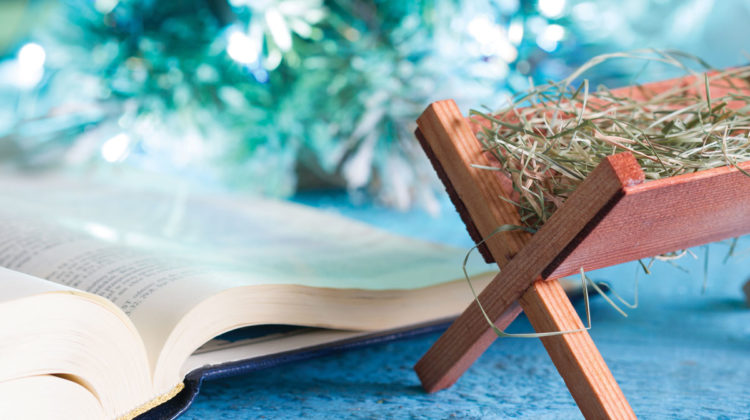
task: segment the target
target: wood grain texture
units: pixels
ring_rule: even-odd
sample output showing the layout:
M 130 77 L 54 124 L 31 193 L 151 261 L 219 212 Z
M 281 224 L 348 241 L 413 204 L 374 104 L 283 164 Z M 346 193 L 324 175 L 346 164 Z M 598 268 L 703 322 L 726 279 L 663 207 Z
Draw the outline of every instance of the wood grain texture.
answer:
M 413 368 L 416 372 L 425 391 L 432 393 L 452 386 L 461 376 L 486 350 L 498 337 L 491 328 L 487 328 L 487 324 L 476 302 L 472 302 L 463 313 L 421 358 Z M 521 307 L 517 301 L 509 303 L 506 309 L 497 316 L 492 317 L 493 321 L 498 328 L 505 329 L 522 311 Z M 471 343 L 471 345 L 462 345 L 458 343 Z
M 621 390 L 588 333 L 584 331 L 543 338 L 542 342 L 585 418 L 590 419 L 636 419 L 635 415 Z M 583 328 L 580 318 L 576 314 L 566 295 L 558 290 L 560 282 L 538 281 L 523 295 L 520 302 L 532 325 L 536 331 L 557 331 Z
M 614 207 L 608 215 L 576 248 L 562 263 L 550 270 L 547 276 L 557 278 L 577 273 L 581 266 L 587 271 L 739 236 L 750 234 L 750 178 L 734 167 L 722 167 L 643 183 L 624 188 L 625 196 Z M 746 171 L 750 171 L 750 161 L 737 165 Z
M 471 167 L 470 164 L 489 164 L 476 137 L 452 100 L 432 103 L 417 120 L 418 126 L 435 158 L 433 162 L 439 172 L 444 172 L 448 179 L 447 188 L 453 189 L 465 206 L 468 213 L 482 238 L 486 238 L 499 226 L 505 224 L 521 225 L 519 215 L 515 207 L 499 197 L 503 190 L 502 183 L 496 175 L 489 171 Z M 498 265 L 502 267 L 519 251 L 524 247 L 531 235 L 523 231 L 504 232 L 487 239 L 486 243 Z
M 428 142 L 419 128 L 415 129 L 415 135 L 431 163 L 439 178 L 444 185 L 449 198 L 454 206 L 473 241 L 477 244 L 477 248 L 487 264 L 494 262 L 494 258 L 489 250 L 487 244 L 482 242 L 482 236 L 473 220 L 469 214 L 465 204 L 458 193 L 452 186 L 452 184 L 447 174 L 438 160 L 429 142 Z
M 492 238 L 486 242 L 495 260 L 503 270 L 479 296 L 490 318 L 503 324 L 518 313 L 514 306 L 523 294 L 520 305 L 537 327 L 568 325 L 573 320 L 581 322 L 556 279 L 531 287 L 533 280 L 539 280 L 544 269 L 565 259 L 624 194 L 622 188 L 642 181 L 644 175 L 630 154 L 611 156 L 582 184 L 563 207 L 534 236 L 516 232 Z M 441 101 L 431 105 L 418 120 L 419 128 L 430 148 L 433 163 L 438 162 L 449 182 L 446 187 L 455 189 L 481 236 L 487 238 L 496 227 L 505 224 L 520 224 L 517 210 L 497 196 L 503 192 L 500 180 L 492 172 L 471 167 L 472 163 L 485 165 L 489 163 L 466 120 L 452 101 Z M 584 374 L 583 385 L 569 387 L 585 416 L 595 419 L 603 414 L 610 418 L 633 418 L 633 413 L 586 331 L 572 334 L 573 338 L 546 340 L 545 344 L 559 371 L 569 384 L 578 383 Z M 450 386 L 494 340 L 494 334 L 485 321 L 477 305 L 473 302 L 414 367 L 425 389 L 431 392 Z

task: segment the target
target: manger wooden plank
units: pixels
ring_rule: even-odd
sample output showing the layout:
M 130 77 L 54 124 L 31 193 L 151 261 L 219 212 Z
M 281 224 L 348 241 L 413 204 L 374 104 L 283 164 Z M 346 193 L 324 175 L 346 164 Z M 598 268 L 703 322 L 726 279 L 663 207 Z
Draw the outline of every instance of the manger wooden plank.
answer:
M 705 100 L 705 78 L 703 74 L 686 76 L 654 82 L 617 88 L 610 91 L 613 95 L 637 100 L 652 99 L 676 87 L 685 88 L 685 95 L 697 95 Z M 709 91 L 713 99 L 735 93 L 746 95 L 750 93 L 750 81 L 732 76 L 732 70 L 725 70 L 724 72 L 712 71 L 706 73 L 709 80 Z M 736 109 L 745 105 L 745 101 L 730 101 L 726 107 Z M 722 75 L 720 80 L 713 78 Z
M 462 216 L 471 221 L 475 226 L 480 238 L 486 238 L 499 226 L 506 224 L 520 225 L 519 214 L 514 206 L 499 197 L 503 192 L 502 180 L 490 171 L 474 168 L 471 164 L 488 164 L 481 146 L 454 102 L 449 100 L 432 103 L 424 112 L 417 121 L 425 149 L 438 174 L 444 174 L 442 180 L 449 191 L 457 196 L 468 214 Z M 485 243 L 499 266 L 503 267 L 519 251 L 525 246 L 531 235 L 523 231 L 504 232 L 487 239 Z
M 632 156 L 624 154 L 610 157 L 578 189 L 568 201 L 545 226 L 533 236 L 516 232 L 500 240 L 491 239 L 486 242 L 490 251 L 503 270 L 479 297 L 492 320 L 505 320 L 509 314 L 513 317 L 512 306 L 523 294 L 521 305 L 536 327 L 566 325 L 579 318 L 556 280 L 543 284 L 544 294 L 530 285 L 552 261 L 562 260 L 623 195 L 623 187 L 642 181 L 643 175 Z M 487 159 L 470 128 L 453 101 L 441 101 L 431 105 L 418 120 L 419 129 L 432 154 L 431 160 L 443 166 L 437 169 L 447 177 L 446 188 L 454 189 L 482 237 L 488 237 L 496 227 L 505 224 L 519 224 L 518 214 L 514 207 L 497 197 L 503 192 L 500 179 L 492 172 L 471 167 L 472 163 L 488 165 Z M 569 388 L 586 417 L 633 418 L 633 413 L 587 333 L 583 331 L 571 334 L 568 338 L 545 340 L 549 353 L 567 383 L 586 384 Z M 451 385 L 494 340 L 491 330 L 481 315 L 476 304 L 472 304 L 421 359 L 415 368 L 426 390 L 435 391 Z
M 643 183 L 625 188 L 625 195 L 602 222 L 585 238 L 567 258 L 558 265 L 548 267 L 542 276 L 553 278 L 576 274 L 582 266 L 587 271 L 739 236 L 750 233 L 750 178 L 734 167 L 722 167 Z M 750 172 L 750 161 L 737 165 L 743 169 Z
M 542 338 L 541 340 L 556 367 L 560 373 L 583 415 L 588 419 L 636 419 L 635 415 L 626 399 L 588 333 L 580 332 Z M 531 323 L 536 331 L 557 331 L 584 328 L 566 295 L 557 289 L 561 287 L 559 282 L 538 281 L 521 297 L 521 304 Z M 569 307 L 565 312 L 558 312 L 561 307 Z M 546 308 L 537 308 L 541 304 L 551 305 Z
M 461 376 L 484 352 L 498 337 L 488 325 L 476 302 L 472 302 L 462 314 L 419 360 L 414 368 L 425 391 L 432 393 L 452 386 Z M 521 307 L 517 301 L 504 304 L 508 308 L 497 316 L 490 315 L 498 328 L 505 329 L 521 312 Z

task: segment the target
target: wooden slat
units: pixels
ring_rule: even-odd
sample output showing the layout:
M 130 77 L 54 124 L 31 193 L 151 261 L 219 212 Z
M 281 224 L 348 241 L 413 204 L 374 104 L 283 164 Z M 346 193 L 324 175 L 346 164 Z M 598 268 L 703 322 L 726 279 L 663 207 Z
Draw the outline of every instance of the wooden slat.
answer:
M 647 182 L 625 188 L 625 197 L 614 207 L 605 220 L 594 229 L 561 264 L 549 267 L 543 275 L 547 277 L 558 278 L 574 274 L 582 267 L 587 271 L 713 242 L 750 233 L 750 177 L 731 167 L 723 167 Z M 737 165 L 750 172 L 750 161 Z
M 441 163 L 437 159 L 435 154 L 430 144 L 425 138 L 422 132 L 417 128 L 415 131 L 415 135 L 433 166 L 439 179 L 443 182 L 447 193 L 455 209 L 458 213 L 472 239 L 477 245 L 477 249 L 484 259 L 486 263 L 491 264 L 495 261 L 486 244 L 482 240 L 482 236 L 470 215 L 463 201 L 457 192 L 452 186 L 451 182 Z M 527 239 L 522 237 L 524 241 Z M 502 181 L 503 178 L 498 178 Z
M 434 392 L 447 388 L 454 384 L 458 379 L 497 338 L 495 332 L 489 328 L 476 328 L 487 325 L 476 303 L 472 302 L 462 314 L 434 344 L 428 351 L 417 363 L 414 368 L 425 391 Z M 498 316 L 492 316 L 493 321 L 498 328 L 505 329 L 522 311 L 521 307 L 517 301 L 508 304 L 507 309 Z M 456 343 L 472 343 L 473 345 L 456 348 Z
M 432 153 L 431 159 L 438 173 L 444 173 L 447 179 L 442 179 L 447 188 L 453 191 L 463 204 L 471 220 L 482 238 L 486 238 L 494 229 L 503 224 L 521 225 L 518 212 L 515 207 L 499 197 L 503 190 L 501 179 L 488 171 L 471 167 L 470 164 L 489 164 L 484 155 L 481 146 L 453 101 L 447 100 L 432 103 L 419 118 L 417 122 L 420 131 L 429 148 L 426 152 Z M 528 241 L 531 235 L 521 231 L 502 233 L 486 240 L 486 244 L 499 266 L 503 267 Z
M 705 99 L 705 77 L 701 74 L 699 75 L 692 75 L 638 85 L 627 86 L 611 90 L 611 93 L 616 96 L 629 98 L 635 100 L 641 100 L 654 98 L 667 91 L 676 88 L 685 88 L 684 95 L 696 95 Z M 716 76 L 719 72 L 715 71 L 707 72 L 709 79 L 709 90 L 712 98 L 714 98 L 714 106 L 716 98 L 726 96 L 732 93 L 746 95 L 750 94 L 750 81 L 740 78 L 734 77 L 730 74 L 726 74 L 719 79 L 711 79 L 712 76 Z M 746 101 L 729 101 L 727 108 L 736 109 L 745 105 Z
M 541 340 L 585 418 L 590 419 L 635 419 L 634 414 L 626 399 L 588 333 L 580 332 L 542 338 Z M 558 290 L 560 282 L 538 281 L 522 296 L 521 304 L 531 323 L 536 331 L 557 331 L 583 328 L 583 326 L 566 296 Z M 543 304 L 550 305 L 545 308 L 537 308 Z M 561 312 L 559 308 L 567 308 Z
M 631 155 L 613 155 L 597 168 L 538 233 L 532 236 L 516 232 L 497 236 L 486 242 L 495 260 L 503 270 L 480 295 L 480 299 L 492 320 L 504 320 L 513 315 L 512 305 L 523 295 L 522 308 L 538 327 L 562 325 L 578 318 L 558 282 L 552 279 L 541 294 L 532 283 L 548 265 L 565 259 L 623 195 L 623 187 L 642 181 L 644 175 Z M 486 238 L 497 227 L 504 224 L 520 224 L 516 209 L 497 196 L 503 192 L 499 178 L 489 171 L 472 168 L 471 163 L 487 165 L 486 159 L 470 128 L 453 101 L 434 102 L 419 118 L 418 125 L 430 147 L 434 162 L 439 162 L 450 183 L 447 187 L 456 191 L 481 235 Z M 605 412 L 608 417 L 632 418 L 633 414 L 586 331 L 572 334 L 573 338 L 544 341 L 553 360 L 568 384 L 579 381 L 581 373 L 586 376 L 586 386 L 570 388 L 584 415 L 593 418 Z M 451 385 L 493 341 L 494 335 L 473 303 L 414 367 L 427 391 L 435 391 Z M 612 394 L 613 401 L 598 396 Z

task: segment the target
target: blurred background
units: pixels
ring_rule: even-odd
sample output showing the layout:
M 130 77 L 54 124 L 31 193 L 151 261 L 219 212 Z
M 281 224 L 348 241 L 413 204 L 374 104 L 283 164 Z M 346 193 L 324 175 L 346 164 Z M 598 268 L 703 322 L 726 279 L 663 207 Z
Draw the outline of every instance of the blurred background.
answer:
M 3 0 L 0 4 L 0 165 L 22 171 L 61 170 L 86 174 L 144 172 L 179 177 L 211 188 L 286 197 L 314 190 L 346 191 L 350 201 L 372 201 L 403 210 L 415 206 L 435 212 L 440 206 L 440 187 L 413 137 L 414 120 L 430 101 L 454 97 L 465 113 L 471 108 L 500 108 L 514 94 L 536 83 L 560 79 L 591 57 L 601 53 L 649 47 L 680 50 L 699 56 L 717 68 L 746 63 L 750 2 L 738 0 L 640 0 L 622 1 L 536 0 L 440 0 L 407 2 L 390 0 Z M 640 65 L 617 64 L 596 70 L 591 81 L 615 86 L 658 79 L 659 71 Z

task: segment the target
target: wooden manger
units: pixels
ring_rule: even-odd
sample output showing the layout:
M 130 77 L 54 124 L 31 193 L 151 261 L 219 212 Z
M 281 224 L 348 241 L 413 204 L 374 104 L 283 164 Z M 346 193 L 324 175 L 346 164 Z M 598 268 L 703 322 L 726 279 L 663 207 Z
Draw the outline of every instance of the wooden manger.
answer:
M 643 171 L 630 153 L 621 153 L 605 158 L 535 235 L 515 230 L 490 236 L 497 227 L 508 224 L 521 225 L 517 209 L 499 196 L 510 198 L 497 172 L 476 168 L 471 165 L 492 166 L 491 157 L 485 153 L 475 134 L 479 126 L 463 116 L 452 99 L 432 103 L 419 118 L 416 134 L 473 238 L 477 243 L 488 237 L 480 249 L 485 258 L 496 262 L 502 270 L 479 296 L 479 301 L 498 328 L 505 329 L 523 310 L 537 333 L 580 329 L 584 326 L 557 279 L 578 273 L 581 268 L 587 271 L 739 236 L 750 232 L 750 178 L 735 167 L 723 167 L 646 182 Z M 589 419 L 612 418 L 636 418 L 634 413 L 588 333 L 584 331 L 540 338 L 584 416 Z M 414 366 L 426 392 L 434 392 L 451 386 L 492 343 L 497 337 L 474 301 Z M 645 89 L 657 92 L 676 81 L 670 81 L 618 90 L 619 94 L 642 95 Z M 737 165 L 750 172 L 750 161 Z M 712 96 L 724 87 L 711 86 Z M 683 78 L 686 84 L 695 79 Z

